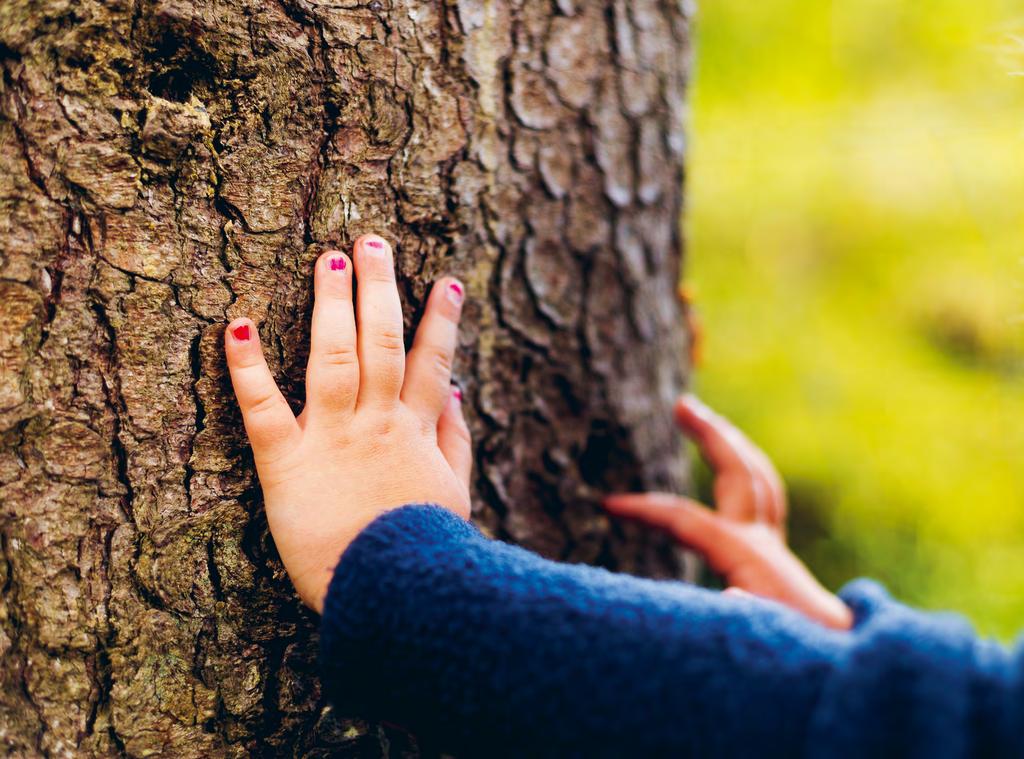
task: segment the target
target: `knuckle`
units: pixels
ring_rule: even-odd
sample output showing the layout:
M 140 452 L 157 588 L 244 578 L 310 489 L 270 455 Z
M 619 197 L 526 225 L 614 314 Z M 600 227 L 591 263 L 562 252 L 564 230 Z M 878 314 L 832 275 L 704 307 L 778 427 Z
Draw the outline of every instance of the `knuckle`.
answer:
M 383 415 L 369 426 L 367 438 L 365 440 L 365 451 L 370 460 L 386 460 L 394 449 L 397 434 L 395 422 L 387 415 Z
M 263 418 L 272 412 L 278 409 L 280 401 L 276 393 L 268 391 L 257 396 L 249 406 L 247 411 L 248 415 L 255 419 Z
M 362 422 L 356 432 L 356 437 L 362 440 L 372 449 L 380 448 L 386 450 L 399 425 L 394 414 L 388 411 L 374 411 L 363 418 Z
M 436 347 L 430 349 L 430 363 L 435 373 L 444 377 L 450 376 L 453 364 L 453 358 L 451 354 L 442 348 Z
M 398 330 L 385 327 L 375 331 L 373 337 L 373 343 L 374 347 L 387 354 L 404 354 L 405 347 L 404 340 L 404 335 Z
M 333 345 L 327 346 L 320 355 L 319 359 L 321 363 L 327 366 L 346 367 L 353 366 L 358 363 L 358 352 L 355 345 L 351 343 L 341 343 Z

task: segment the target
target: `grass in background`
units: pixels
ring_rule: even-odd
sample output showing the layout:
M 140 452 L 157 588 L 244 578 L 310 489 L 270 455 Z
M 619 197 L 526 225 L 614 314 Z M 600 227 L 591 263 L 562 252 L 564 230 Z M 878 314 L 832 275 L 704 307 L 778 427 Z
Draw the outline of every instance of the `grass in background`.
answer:
M 699 21 L 688 195 L 689 279 L 695 286 L 707 338 L 696 390 L 747 430 L 772 456 L 790 485 L 796 548 L 832 588 L 857 575 L 875 576 L 910 604 L 965 611 L 984 631 L 1006 636 L 1024 626 L 1024 209 L 1024 76 L 1024 15 L 1017 4 L 999 0 L 845 0 L 842 4 L 813 0 L 703 0 Z

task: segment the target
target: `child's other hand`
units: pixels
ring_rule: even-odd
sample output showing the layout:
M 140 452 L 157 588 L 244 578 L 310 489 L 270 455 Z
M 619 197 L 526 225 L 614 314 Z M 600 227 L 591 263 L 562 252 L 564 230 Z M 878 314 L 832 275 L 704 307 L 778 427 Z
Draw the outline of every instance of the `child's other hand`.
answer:
M 831 628 L 849 629 L 853 617 L 848 607 L 819 584 L 803 563 L 788 548 L 785 535 L 786 499 L 784 484 L 767 456 L 728 421 L 719 416 L 693 396 L 685 396 L 678 401 L 674 412 L 679 425 L 695 442 L 715 473 L 714 490 L 717 511 L 686 498 L 664 493 L 621 494 L 608 497 L 604 504 L 610 512 L 670 531 L 681 542 L 702 554 L 715 571 L 722 575 L 730 586 L 786 605 Z
M 461 412 L 461 394 L 451 386 L 451 370 L 464 291 L 458 281 L 447 277 L 435 283 L 408 358 L 405 351 L 402 313 L 390 244 L 376 235 L 359 237 L 353 248 L 359 298 L 353 302 L 353 261 L 334 250 L 322 254 L 315 266 L 315 302 L 312 317 L 310 354 L 306 376 L 306 406 L 297 419 L 281 394 L 265 362 L 253 321 L 243 318 L 232 321 L 225 332 L 225 346 L 232 382 L 252 448 L 263 492 L 269 525 L 282 560 L 302 600 L 319 612 L 334 568 L 344 550 L 362 529 L 384 511 L 417 501 L 441 505 L 468 519 L 470 510 L 469 481 L 472 463 L 469 433 Z

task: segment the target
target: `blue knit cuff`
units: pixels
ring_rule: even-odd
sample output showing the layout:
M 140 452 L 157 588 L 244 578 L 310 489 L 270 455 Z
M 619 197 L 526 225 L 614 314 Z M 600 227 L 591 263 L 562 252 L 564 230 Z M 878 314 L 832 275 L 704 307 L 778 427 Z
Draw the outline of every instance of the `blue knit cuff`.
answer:
M 387 584 L 395 581 L 394 566 L 402 564 L 416 565 L 426 553 L 451 552 L 454 545 L 464 540 L 485 539 L 476 527 L 449 510 L 433 504 L 409 504 L 382 514 L 361 531 L 341 556 L 325 596 L 320 629 L 320 666 L 325 675 L 323 679 L 336 704 L 343 705 L 352 691 L 345 683 L 361 682 L 363 705 L 372 704 L 364 685 L 373 682 L 373 673 L 362 670 L 361 663 L 345 655 L 344 646 L 360 645 L 374 651 L 381 624 L 387 624 L 386 613 L 382 613 L 388 595 L 396 591 Z
M 876 614 L 888 609 L 906 608 L 893 599 L 885 587 L 874 580 L 859 578 L 848 583 L 839 591 L 838 596 L 851 610 L 854 615 L 854 628 L 859 627 Z

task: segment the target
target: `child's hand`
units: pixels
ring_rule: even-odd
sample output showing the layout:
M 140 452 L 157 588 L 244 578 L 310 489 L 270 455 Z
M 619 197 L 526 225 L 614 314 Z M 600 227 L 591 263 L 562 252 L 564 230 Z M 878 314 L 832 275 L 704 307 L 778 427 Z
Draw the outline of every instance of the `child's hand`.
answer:
M 461 394 L 449 384 L 464 291 L 458 281 L 446 277 L 435 284 L 406 362 L 402 315 L 390 245 L 380 237 L 368 234 L 355 242 L 353 256 L 359 283 L 358 303 L 353 303 L 353 265 L 348 257 L 334 250 L 323 254 L 316 263 L 310 358 L 307 367 L 305 408 L 297 419 L 276 385 L 264 359 L 253 321 L 243 318 L 232 321 L 225 332 L 225 346 L 231 378 L 252 447 L 263 492 L 269 525 L 282 560 L 302 600 L 319 612 L 338 557 L 362 529 L 384 511 L 417 501 L 443 505 L 467 519 L 470 511 L 469 481 L 472 464 L 469 433 L 461 413 Z
M 702 554 L 713 569 L 723 576 L 731 587 L 782 603 L 831 628 L 848 629 L 852 622 L 851 612 L 840 600 L 822 587 L 785 543 L 786 496 L 783 483 L 769 459 L 736 428 L 691 395 L 679 400 L 674 411 L 680 427 L 693 439 L 715 473 L 714 490 L 717 512 L 681 496 L 657 493 L 612 495 L 604 503 L 610 512 L 671 531 L 678 540 Z

